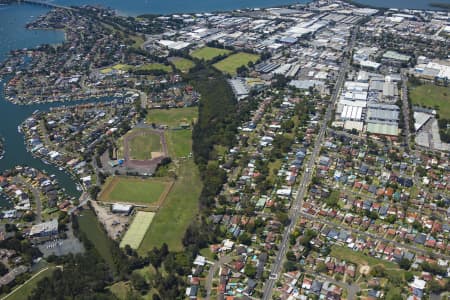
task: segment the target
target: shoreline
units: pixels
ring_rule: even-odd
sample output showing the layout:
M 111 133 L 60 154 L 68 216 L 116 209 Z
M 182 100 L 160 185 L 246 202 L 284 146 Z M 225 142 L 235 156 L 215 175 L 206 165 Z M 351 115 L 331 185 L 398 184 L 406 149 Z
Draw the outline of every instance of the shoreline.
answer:
M 230 9 L 205 10 L 193 11 L 174 11 L 166 13 L 149 12 L 129 13 L 124 12 L 117 8 L 99 5 L 100 6 L 114 11 L 118 16 L 125 17 L 138 17 L 146 15 L 164 16 L 168 16 L 176 14 L 218 13 L 230 13 L 240 11 L 276 8 L 287 8 L 299 5 L 305 6 L 312 2 L 311 0 L 308 0 L 303 3 L 299 1 L 295 1 L 291 3 L 270 6 L 265 6 L 245 7 Z M 383 10 L 395 9 L 400 10 L 442 11 L 445 12 L 450 10 L 450 4 L 442 2 L 430 2 L 426 8 L 401 8 L 381 6 L 361 3 L 357 0 L 342 0 L 342 1 L 360 8 L 369 8 Z M 18 0 L 9 0 L 7 1 L 0 1 L 0 4 L 10 5 L 13 4 L 17 4 L 40 5 L 44 7 L 48 7 L 51 9 L 57 8 L 64 9 L 71 9 L 83 6 L 84 5 L 70 6 L 66 6 L 53 3 L 45 3 L 41 4 L 37 3 L 32 4 L 30 3 L 22 3 Z

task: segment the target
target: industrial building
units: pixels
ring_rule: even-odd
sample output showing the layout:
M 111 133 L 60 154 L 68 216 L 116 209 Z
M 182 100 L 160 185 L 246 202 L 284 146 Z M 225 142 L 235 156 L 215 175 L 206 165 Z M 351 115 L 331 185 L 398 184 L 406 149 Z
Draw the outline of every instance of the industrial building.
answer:
M 31 229 L 30 232 L 30 236 L 35 237 L 40 237 L 49 236 L 53 235 L 58 234 L 58 221 L 59 220 L 55 219 L 53 220 L 34 225 Z

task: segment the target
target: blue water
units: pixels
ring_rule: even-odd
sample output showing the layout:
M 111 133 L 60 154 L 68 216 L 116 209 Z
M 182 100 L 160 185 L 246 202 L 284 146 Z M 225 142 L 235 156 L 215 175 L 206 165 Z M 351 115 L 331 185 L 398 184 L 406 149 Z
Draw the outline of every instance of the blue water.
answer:
M 205 12 L 229 10 L 244 8 L 266 7 L 275 6 L 298 3 L 305 3 L 310 1 L 304 0 L 168 0 L 164 1 L 158 0 L 130 0 L 126 1 L 120 0 L 49 0 L 55 3 L 63 5 L 99 4 L 106 7 L 110 7 L 125 15 L 136 15 L 148 13 L 163 14 L 167 14 L 185 12 Z M 449 2 L 449 0 L 355 0 L 361 3 L 374 6 L 383 7 L 403 8 L 426 9 L 430 8 L 429 3 L 434 2 Z
M 378 7 L 390 8 L 413 9 L 437 9 L 430 6 L 430 3 L 434 2 L 443 3 L 450 3 L 450 0 L 355 0 L 362 4 Z
M 50 165 L 46 165 L 40 160 L 33 157 L 26 150 L 24 143 L 24 136 L 17 131 L 17 127 L 36 110 L 45 111 L 52 107 L 64 105 L 69 103 L 53 103 L 24 106 L 15 105 L 5 100 L 3 96 L 4 83 L 0 81 L 0 136 L 4 137 L 5 141 L 5 148 L 6 152 L 3 159 L 0 160 L 0 171 L 12 168 L 18 165 L 28 165 L 46 171 L 50 174 L 55 174 L 60 186 L 65 188 L 69 195 L 77 197 L 80 193 L 76 190 L 76 186 L 72 178 L 66 173 Z M 48 11 L 42 7 L 27 5 L 10 5 L 6 6 L 0 6 L 0 60 L 4 60 L 12 49 L 31 48 L 45 43 L 50 44 L 61 43 L 64 39 L 64 34 L 60 31 L 36 30 L 28 30 L 24 27 L 26 23 L 40 15 Z M 0 206 L 6 204 L 0 200 Z
M 168 0 L 164 1 L 158 0 L 130 0 L 128 1 L 118 0 L 51 0 L 55 3 L 65 5 L 99 4 L 103 6 L 112 8 L 116 10 L 121 14 L 130 15 L 138 15 L 147 13 L 162 14 L 198 12 L 204 12 L 221 11 L 248 8 L 259 8 L 299 3 L 305 3 L 309 1 L 305 0 Z
M 48 9 L 39 6 L 25 5 L 4 5 L 0 7 L 0 61 L 4 60 L 6 56 L 11 50 L 25 48 L 31 48 L 44 43 L 48 43 L 52 44 L 59 43 L 64 40 L 64 34 L 60 31 L 45 31 L 27 30 L 24 26 L 31 20 L 38 16 L 46 13 Z
M 39 169 L 43 169 L 56 176 L 61 185 L 72 195 L 78 195 L 75 184 L 70 176 L 54 167 L 44 164 L 39 160 L 32 157 L 25 149 L 23 136 L 17 132 L 17 126 L 25 120 L 35 109 L 47 110 L 51 107 L 62 105 L 62 103 L 25 106 L 17 106 L 6 101 L 3 97 L 3 82 L 0 82 L 0 135 L 5 138 L 6 153 L 4 158 L 0 160 L 0 171 L 19 165 L 28 165 Z M 111 7 L 122 13 L 133 15 L 148 13 L 200 12 L 235 9 L 250 7 L 264 7 L 296 3 L 303 3 L 308 0 L 293 1 L 289 0 L 197 0 L 191 1 L 187 0 L 170 0 L 166 1 L 146 0 L 52 0 L 57 3 L 65 5 L 99 4 Z M 23 5 L 0 5 L 0 60 L 4 60 L 12 49 L 31 48 L 41 44 L 53 44 L 62 42 L 64 37 L 62 32 L 54 31 L 26 30 L 24 26 L 32 19 L 47 12 L 47 9 L 39 6 L 22 4 Z M 386 6 L 402 8 L 417 8 L 426 9 L 431 0 L 359 0 L 360 2 L 377 6 Z M 449 0 L 439 0 L 444 3 Z

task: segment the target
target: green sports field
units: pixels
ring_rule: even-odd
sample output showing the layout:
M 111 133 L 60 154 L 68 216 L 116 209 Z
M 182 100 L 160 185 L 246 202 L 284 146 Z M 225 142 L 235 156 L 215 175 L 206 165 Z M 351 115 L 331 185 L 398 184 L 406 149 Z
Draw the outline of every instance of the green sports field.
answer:
M 147 230 L 152 222 L 155 213 L 151 212 L 138 211 L 135 216 L 133 221 L 131 225 L 125 234 L 120 244 L 120 247 L 124 247 L 127 245 L 134 249 L 138 249 L 138 248 L 142 241 Z
M 450 119 L 450 87 L 446 87 L 429 84 L 423 84 L 425 85 L 414 86 L 410 87 L 410 97 L 413 105 L 417 105 L 432 108 L 436 108 L 439 114 L 442 119 Z
M 188 59 L 180 57 L 175 57 L 171 59 L 171 62 L 174 64 L 175 68 L 184 73 L 190 72 L 188 71 L 195 66 L 195 63 L 192 61 Z
M 191 123 L 196 121 L 198 117 L 198 107 L 183 107 L 185 108 L 161 109 L 153 109 L 149 111 L 147 115 L 146 120 L 148 124 L 154 123 L 158 125 L 166 125 L 172 128 L 180 126 L 180 123 L 186 123 L 190 125 Z
M 159 135 L 151 132 L 142 131 L 136 135 L 131 138 L 129 143 L 130 151 L 130 158 L 138 160 L 148 160 L 152 159 L 152 152 L 160 152 L 162 148 Z
M 249 62 L 255 62 L 259 59 L 259 55 L 241 52 L 239 53 L 233 54 L 226 58 L 213 65 L 215 68 L 225 73 L 227 73 L 231 75 L 236 75 L 236 71 L 239 67 L 243 66 L 247 66 Z
M 181 251 L 183 248 L 182 239 L 187 228 L 198 211 L 198 201 L 202 187 L 202 184 L 197 166 L 192 160 L 187 160 L 181 164 L 178 175 L 178 178 L 163 204 L 155 216 L 149 229 L 146 233 L 144 238 L 138 250 L 139 254 L 144 255 L 155 246 L 160 247 L 165 241 L 171 251 Z
M 174 158 L 187 157 L 191 153 L 192 149 L 192 130 L 169 130 L 166 134 L 166 138 L 168 146 L 170 156 Z
M 99 196 L 99 201 L 110 202 L 126 202 L 138 204 L 153 204 L 158 202 L 163 194 L 170 185 L 170 181 L 151 178 L 147 179 L 143 179 L 131 177 L 110 177 L 105 184 Z
M 231 51 L 226 49 L 222 49 L 210 47 L 205 47 L 194 50 L 190 55 L 195 58 L 208 61 L 213 59 L 218 56 L 225 55 L 226 55 L 232 52 Z

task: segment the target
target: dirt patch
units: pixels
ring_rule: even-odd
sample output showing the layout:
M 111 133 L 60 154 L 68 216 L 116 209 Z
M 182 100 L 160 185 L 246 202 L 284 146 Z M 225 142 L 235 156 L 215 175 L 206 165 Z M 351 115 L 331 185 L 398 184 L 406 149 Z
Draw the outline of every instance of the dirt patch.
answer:
M 165 154 L 162 152 L 151 152 L 151 155 L 152 159 L 163 157 Z
M 364 275 L 368 275 L 370 271 L 370 267 L 366 265 L 364 265 L 360 267 L 359 272 Z
M 125 232 L 128 226 L 129 222 L 129 217 L 124 215 L 114 214 L 110 211 L 109 205 L 101 205 L 95 201 L 91 201 L 91 205 L 95 212 L 99 221 L 104 227 L 108 235 L 111 239 L 116 240 L 120 238 L 123 232 Z

